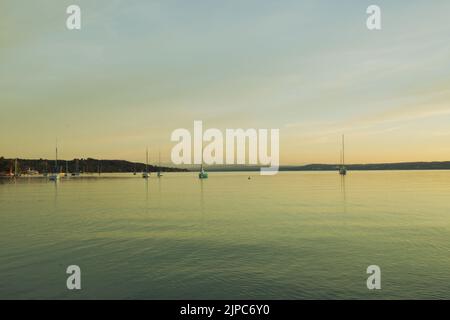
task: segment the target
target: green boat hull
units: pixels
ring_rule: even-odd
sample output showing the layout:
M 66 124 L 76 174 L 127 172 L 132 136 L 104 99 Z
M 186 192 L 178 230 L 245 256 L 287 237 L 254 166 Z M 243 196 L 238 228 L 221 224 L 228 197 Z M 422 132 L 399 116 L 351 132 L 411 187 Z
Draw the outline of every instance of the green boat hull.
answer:
M 199 179 L 207 179 L 208 177 L 208 173 L 204 172 L 203 173 L 199 173 Z

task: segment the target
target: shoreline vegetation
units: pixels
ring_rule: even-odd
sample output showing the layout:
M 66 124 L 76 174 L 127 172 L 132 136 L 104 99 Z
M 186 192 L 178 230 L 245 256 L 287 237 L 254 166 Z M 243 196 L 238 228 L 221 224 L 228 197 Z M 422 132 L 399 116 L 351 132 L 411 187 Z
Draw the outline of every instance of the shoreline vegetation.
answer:
M 7 174 L 15 171 L 15 165 L 16 159 L 18 164 L 18 171 L 22 174 L 38 174 L 56 172 L 66 172 L 66 167 L 69 173 L 75 172 L 86 173 L 96 173 L 100 172 L 105 173 L 118 173 L 122 172 L 126 173 L 131 172 L 143 172 L 146 168 L 146 163 L 132 162 L 124 160 L 103 160 L 91 158 L 66 160 L 62 159 L 58 160 L 58 170 L 55 170 L 55 160 L 47 159 L 34 159 L 8 158 L 0 157 L 0 174 Z M 187 172 L 187 169 L 152 165 L 148 164 L 148 172 Z
M 122 160 L 102 160 L 91 158 L 84 158 L 86 159 L 58 160 L 58 172 L 66 172 L 66 165 L 69 172 L 94 173 L 112 173 L 143 172 L 146 166 L 145 163 L 133 162 Z M 450 161 L 435 161 L 431 162 L 411 162 L 389 163 L 359 164 L 350 164 L 346 165 L 346 169 L 352 171 L 369 171 L 392 170 L 450 170 Z M 7 174 L 15 170 L 15 161 L 17 160 L 19 172 L 23 174 L 30 173 L 41 174 L 55 171 L 55 161 L 50 159 L 32 159 L 8 158 L 0 157 L 0 174 Z M 335 171 L 339 169 L 339 164 L 307 164 L 309 165 L 287 166 L 280 166 L 279 171 Z M 210 172 L 254 171 L 260 171 L 261 166 L 237 165 L 213 165 L 207 167 Z M 152 165 L 148 164 L 148 172 L 187 172 L 194 171 L 197 169 L 181 167 L 169 167 Z

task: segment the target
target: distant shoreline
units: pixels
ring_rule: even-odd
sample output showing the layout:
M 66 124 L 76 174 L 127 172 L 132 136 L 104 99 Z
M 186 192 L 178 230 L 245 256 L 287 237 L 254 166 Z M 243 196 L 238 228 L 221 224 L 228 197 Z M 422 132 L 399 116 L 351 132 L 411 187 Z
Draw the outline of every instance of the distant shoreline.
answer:
M 96 173 L 100 171 L 104 173 L 125 173 L 140 172 L 144 171 L 146 166 L 144 163 L 132 162 L 124 160 L 103 160 L 90 158 L 85 159 L 59 160 L 58 165 L 59 171 L 65 171 L 67 162 L 68 171 L 73 172 L 77 171 L 85 173 Z M 410 162 L 388 163 L 360 164 L 350 164 L 346 165 L 347 170 L 352 171 L 373 171 L 396 170 L 450 170 L 450 161 L 434 161 L 430 162 Z M 23 174 L 29 170 L 41 173 L 54 171 L 55 161 L 50 159 L 23 159 L 17 158 L 19 169 Z M 309 164 L 307 165 L 297 165 L 280 166 L 279 171 L 308 171 L 312 172 L 317 171 L 337 171 L 340 164 Z M 246 172 L 260 171 L 261 166 L 244 166 L 236 165 L 224 166 L 220 165 L 214 166 L 204 166 L 210 172 Z M 190 172 L 198 170 L 196 168 L 157 166 L 148 164 L 148 172 Z M 14 163 L 16 159 L 0 157 L 0 173 L 8 173 L 11 169 L 14 170 Z
M 397 170 L 450 170 L 450 161 L 434 161 L 432 162 L 412 162 L 390 163 L 360 164 L 349 164 L 344 166 L 350 171 L 374 171 Z M 309 165 L 295 166 L 296 165 L 288 166 L 280 166 L 279 170 L 280 172 L 287 171 L 307 171 L 311 172 L 318 171 L 337 171 L 340 165 L 338 164 L 307 164 Z M 259 171 L 261 167 L 259 166 L 227 166 L 216 167 L 212 166 L 206 168 L 210 171 L 219 172 L 237 171 L 235 172 L 244 171 Z
M 28 172 L 45 173 L 54 172 L 72 172 L 89 173 L 96 173 L 100 172 L 105 173 L 113 173 L 142 172 L 147 169 L 150 172 L 188 172 L 187 169 L 153 165 L 135 162 L 132 162 L 124 160 L 108 160 L 89 158 L 84 158 L 68 160 L 58 160 L 58 168 L 55 168 L 55 160 L 49 159 L 36 159 L 6 158 L 0 157 L 0 174 L 5 174 L 15 170 L 15 163 L 17 159 L 18 170 L 21 174 L 25 174 Z

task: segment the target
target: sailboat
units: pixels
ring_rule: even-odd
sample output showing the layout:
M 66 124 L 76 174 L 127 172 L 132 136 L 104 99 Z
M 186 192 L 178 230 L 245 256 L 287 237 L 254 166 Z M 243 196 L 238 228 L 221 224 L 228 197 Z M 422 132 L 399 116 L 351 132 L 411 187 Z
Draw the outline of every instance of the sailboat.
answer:
M 147 147 L 146 154 L 146 165 L 145 170 L 142 175 L 142 176 L 144 179 L 148 179 L 149 178 L 148 163 L 148 149 Z
M 204 169 L 203 165 L 202 163 L 199 174 L 199 179 L 206 179 L 208 178 L 208 174 Z
M 49 176 L 49 180 L 52 181 L 56 181 L 60 179 L 60 175 L 58 171 L 58 149 L 56 144 L 55 153 L 55 169 L 54 173 L 53 173 Z
M 345 167 L 345 150 L 344 139 L 344 135 L 342 135 L 342 143 L 341 160 L 341 164 L 339 168 L 339 174 L 343 176 L 346 175 L 347 171 L 347 169 Z
M 47 161 L 44 162 L 43 173 L 43 177 L 47 177 L 48 175 L 48 165 Z
M 9 169 L 9 172 L 7 173 L 0 172 L 0 178 L 9 178 L 14 177 L 13 168 L 13 161 L 11 161 Z
M 161 170 L 161 163 L 160 150 L 159 153 L 159 160 L 158 169 L 157 176 L 159 179 L 162 175 Z
M 16 157 L 14 165 L 14 177 L 18 177 L 20 176 L 18 163 L 18 159 Z
M 64 175 L 64 177 L 68 177 L 69 175 L 68 165 L 68 161 L 66 159 L 66 167 Z
M 202 144 L 201 157 L 201 166 L 199 174 L 199 179 L 207 179 L 208 177 L 208 173 L 204 170 L 203 163 L 203 146 Z
M 72 172 L 71 175 L 74 176 L 80 176 L 79 164 L 79 160 L 77 159 L 75 159 L 75 172 Z

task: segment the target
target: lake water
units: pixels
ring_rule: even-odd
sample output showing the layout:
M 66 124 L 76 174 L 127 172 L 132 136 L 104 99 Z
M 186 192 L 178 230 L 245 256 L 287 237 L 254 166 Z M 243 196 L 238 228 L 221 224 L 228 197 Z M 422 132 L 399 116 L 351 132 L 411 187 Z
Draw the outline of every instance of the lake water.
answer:
M 119 299 L 348 299 L 450 298 L 450 171 L 396 171 L 364 172 L 350 172 L 344 179 L 335 172 L 284 172 L 267 178 L 256 173 L 210 173 L 210 179 L 200 181 L 195 173 L 167 173 L 160 179 L 152 175 L 148 181 L 130 174 L 68 179 L 55 183 L 38 178 L 0 181 L 0 298 Z M 66 267 L 79 264 L 82 274 L 82 291 L 69 291 L 66 287 Z M 377 264 L 381 269 L 381 290 L 368 290 L 366 286 L 366 267 Z

